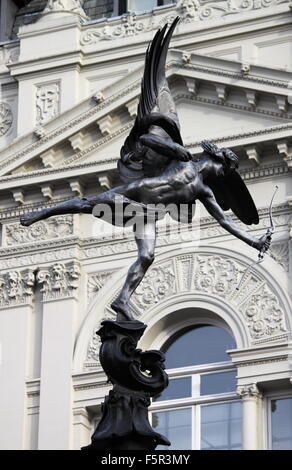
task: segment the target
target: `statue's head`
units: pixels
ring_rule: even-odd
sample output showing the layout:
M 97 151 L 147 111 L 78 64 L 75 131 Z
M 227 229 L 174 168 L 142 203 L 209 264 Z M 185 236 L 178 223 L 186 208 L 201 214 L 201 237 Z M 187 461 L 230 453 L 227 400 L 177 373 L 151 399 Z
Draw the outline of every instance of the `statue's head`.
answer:
M 231 150 L 227 148 L 221 148 L 219 147 L 215 144 L 209 141 L 203 141 L 201 144 L 204 151 L 214 160 L 222 164 L 226 170 L 239 168 L 238 167 L 239 160 L 236 154 Z
M 200 2 L 197 0 L 180 0 L 178 3 L 177 7 L 181 12 L 182 16 L 185 18 L 194 18 L 197 16 L 197 12 L 200 6 Z

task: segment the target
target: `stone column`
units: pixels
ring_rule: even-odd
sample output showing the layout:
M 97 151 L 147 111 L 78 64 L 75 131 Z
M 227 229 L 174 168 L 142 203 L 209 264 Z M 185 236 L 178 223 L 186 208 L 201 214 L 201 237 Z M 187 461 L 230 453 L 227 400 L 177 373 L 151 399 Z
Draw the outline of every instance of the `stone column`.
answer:
M 93 427 L 90 421 L 88 413 L 84 407 L 81 407 L 74 409 L 73 413 L 74 417 L 74 423 L 73 421 L 74 429 L 74 444 L 73 446 L 75 450 L 80 450 L 80 448 L 87 445 L 90 440 L 91 435 L 93 431 Z
M 79 264 L 75 262 L 65 264 L 57 263 L 46 269 L 40 270 L 37 275 L 37 280 L 41 285 L 41 291 L 43 295 L 43 324 L 41 370 L 40 403 L 39 432 L 38 449 L 72 449 L 72 429 L 73 423 L 72 400 L 73 395 L 72 384 L 72 359 L 75 336 L 75 324 L 77 308 L 77 301 L 78 283 L 80 272 Z
M 24 448 L 25 444 L 25 433 L 27 414 L 27 404 L 26 379 L 28 371 L 30 339 L 30 325 L 32 309 L 33 288 L 35 281 L 35 277 L 32 270 L 29 269 L 20 271 L 17 270 L 5 273 L 0 278 L 0 392 L 0 421 L 1 425 L 0 440 L 0 448 L 7 450 L 11 449 L 20 450 Z
M 237 386 L 237 393 L 242 399 L 242 405 L 243 409 L 242 418 L 242 444 L 243 450 L 259 450 L 261 446 L 260 431 L 261 422 L 260 409 L 261 400 L 262 396 L 255 383 L 251 384 Z

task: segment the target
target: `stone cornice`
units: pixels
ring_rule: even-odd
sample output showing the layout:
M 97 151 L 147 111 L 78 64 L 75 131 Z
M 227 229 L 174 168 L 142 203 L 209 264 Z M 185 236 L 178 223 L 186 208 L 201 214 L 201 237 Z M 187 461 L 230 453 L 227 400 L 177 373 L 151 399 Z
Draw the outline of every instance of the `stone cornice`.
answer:
M 142 70 L 140 66 L 131 76 L 133 81 L 129 84 L 129 77 L 125 77 L 120 83 L 107 87 L 104 97 L 95 107 L 90 98 L 59 116 L 43 127 L 43 134 L 37 141 L 33 133 L 18 139 L 6 150 L 1 151 L 3 158 L 0 167 L 2 173 L 20 164 L 46 150 L 60 140 L 68 137 L 77 132 L 82 126 L 87 125 L 104 115 L 106 109 L 112 108 L 115 104 L 121 106 L 121 101 L 128 101 L 139 93 Z M 251 72 L 247 77 L 241 73 L 238 62 L 229 64 L 228 70 L 223 68 L 227 66 L 224 60 L 210 57 L 206 58 L 198 55 L 190 55 L 196 63 L 183 63 L 183 51 L 171 51 L 170 57 L 171 61 L 168 65 L 168 75 L 177 74 L 184 76 L 184 72 L 205 73 L 205 81 L 211 75 L 225 80 L 228 76 L 231 81 L 238 80 L 233 86 L 247 86 L 252 88 L 252 84 L 269 85 L 269 93 L 287 93 L 289 77 L 284 80 L 278 80 L 256 76 L 258 67 L 254 66 Z M 72 158 L 70 161 L 82 158 L 91 152 L 129 129 L 132 124 L 132 120 L 110 136 L 100 140 Z M 61 124 L 65 118 L 67 122 L 65 125 Z M 264 70 L 261 66 L 258 70 Z M 279 91 L 274 90 L 279 87 Z
M 0 179 L 0 191 L 17 186 L 30 185 L 36 184 L 40 182 L 66 178 L 76 176 L 76 172 L 79 174 L 89 174 L 116 168 L 118 157 L 99 158 L 97 162 L 87 162 L 75 164 L 72 162 L 85 157 L 99 147 L 109 142 L 113 138 L 112 135 L 102 139 L 76 155 L 70 159 L 68 166 L 61 166 L 54 168 L 48 168 L 12 175 L 2 176 Z M 228 145 L 235 147 L 238 145 L 244 146 L 245 144 L 266 142 L 278 140 L 290 137 L 292 129 L 292 122 L 244 133 L 233 134 L 212 139 L 215 143 Z M 254 169 L 240 170 L 243 175 L 248 174 L 247 179 L 252 179 L 287 172 L 287 166 L 282 162 L 278 164 L 264 165 Z M 201 153 L 201 141 L 189 142 L 186 146 L 195 154 Z M 118 134 L 123 133 L 132 126 L 131 122 L 118 131 Z
M 198 72 L 202 72 L 219 77 L 234 79 L 246 82 L 264 85 L 268 85 L 273 87 L 277 87 L 281 88 L 288 89 L 289 82 L 282 80 L 277 80 L 269 78 L 258 76 L 251 74 L 244 75 L 241 71 L 235 71 L 225 70 L 222 68 L 200 65 L 189 63 L 183 63 L 179 66 L 188 70 L 192 70 Z M 254 66 L 255 71 L 256 70 L 257 66 Z
M 179 101 L 179 100 L 183 99 L 200 103 L 209 104 L 217 106 L 243 111 L 250 112 L 248 113 L 263 115 L 277 117 L 283 120 L 284 124 L 287 119 L 292 119 L 292 114 L 288 114 L 288 113 L 283 116 L 283 113 L 280 111 L 277 112 L 272 110 L 255 108 L 249 105 L 245 105 L 233 103 L 223 102 L 218 99 L 207 98 L 203 97 L 195 96 L 190 93 L 178 93 L 174 95 L 175 102 Z
M 212 139 L 215 143 L 232 142 L 236 145 L 236 141 L 240 140 L 249 139 L 262 138 L 256 142 L 260 143 L 266 141 L 273 141 L 276 139 L 280 139 L 284 137 L 290 137 L 292 129 L 292 123 L 286 123 L 274 126 L 247 132 L 235 134 L 231 134 L 226 136 L 219 137 Z M 196 141 L 198 142 L 188 143 L 187 147 L 190 148 L 200 147 L 200 141 Z M 279 134 L 278 136 L 274 134 Z M 285 133 L 284 135 L 281 133 Z
M 131 252 L 135 252 L 136 246 L 132 232 L 130 231 L 126 236 L 120 235 L 84 238 L 74 237 L 69 237 L 62 239 L 45 240 L 37 243 L 4 247 L 0 249 L 0 269 L 4 270 L 13 268 L 16 266 L 33 266 L 46 265 L 49 263 L 72 259 L 81 261 L 94 257 L 104 257 Z M 192 241 L 192 238 L 188 239 L 186 235 L 190 235 L 188 226 L 182 226 L 179 232 L 173 238 L 171 229 L 160 228 L 158 233 L 157 246 L 158 249 L 166 245 L 175 245 L 182 242 Z M 210 240 L 219 237 L 227 237 L 230 235 L 211 217 L 205 217 L 200 219 L 200 236 L 202 240 L 206 239 Z M 285 204 L 275 206 L 273 211 L 275 222 L 278 227 L 288 225 L 290 218 L 291 207 Z M 268 207 L 259 209 L 260 222 L 257 226 L 248 228 L 251 231 L 256 232 L 265 230 L 269 222 L 268 215 Z M 195 224 L 194 231 L 199 227 Z M 235 220 L 235 215 L 231 217 Z

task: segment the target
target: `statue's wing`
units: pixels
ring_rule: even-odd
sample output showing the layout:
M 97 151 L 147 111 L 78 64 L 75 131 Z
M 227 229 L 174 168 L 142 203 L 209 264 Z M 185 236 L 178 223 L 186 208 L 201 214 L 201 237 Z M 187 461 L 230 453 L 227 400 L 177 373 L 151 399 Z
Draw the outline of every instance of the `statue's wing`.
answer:
M 153 176 L 160 173 L 168 162 L 167 158 L 143 146 L 139 141 L 139 137 L 143 134 L 150 132 L 165 137 L 170 138 L 175 142 L 183 145 L 180 133 L 179 122 L 174 103 L 165 76 L 165 64 L 169 43 L 174 30 L 180 18 L 176 18 L 169 28 L 169 30 L 167 25 L 157 31 L 154 38 L 148 47 L 146 54 L 143 79 L 141 85 L 141 92 L 136 119 L 133 127 L 130 133 L 121 149 L 120 158 L 118 162 L 118 167 L 121 178 L 125 181 L 128 182 L 147 176 Z
M 208 184 L 212 190 L 218 203 L 224 211 L 231 209 L 236 216 L 244 223 L 248 225 L 254 224 L 258 224 L 259 220 L 258 212 L 249 191 L 237 170 L 230 170 L 226 176 L 208 180 Z

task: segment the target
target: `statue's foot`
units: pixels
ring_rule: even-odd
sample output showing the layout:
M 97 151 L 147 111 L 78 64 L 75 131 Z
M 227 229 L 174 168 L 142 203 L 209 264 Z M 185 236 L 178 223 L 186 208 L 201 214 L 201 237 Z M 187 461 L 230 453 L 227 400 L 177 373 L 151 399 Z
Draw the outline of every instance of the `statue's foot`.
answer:
M 136 321 L 136 319 L 132 316 L 131 312 L 127 303 L 117 299 L 111 304 L 111 308 L 117 313 L 117 321 Z
M 41 220 L 43 218 L 43 214 L 42 211 L 35 211 L 23 215 L 20 217 L 20 221 L 21 225 L 25 226 L 29 226 L 34 223 Z

